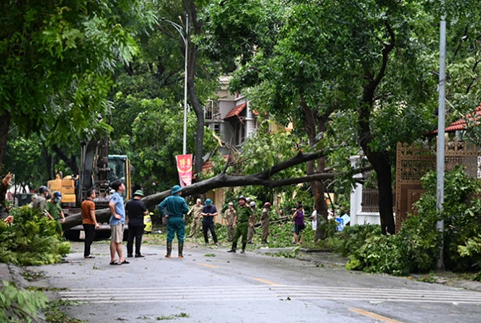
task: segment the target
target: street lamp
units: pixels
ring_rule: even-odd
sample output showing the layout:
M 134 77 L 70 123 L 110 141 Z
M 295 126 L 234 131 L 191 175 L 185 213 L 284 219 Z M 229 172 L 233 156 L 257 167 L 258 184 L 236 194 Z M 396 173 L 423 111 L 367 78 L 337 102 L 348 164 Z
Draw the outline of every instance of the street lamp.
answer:
M 160 19 L 172 25 L 180 34 L 185 45 L 185 62 L 184 71 L 185 75 L 184 82 L 184 111 L 183 132 L 183 155 L 187 154 L 186 153 L 186 146 L 187 124 L 187 95 L 188 91 L 187 86 L 187 82 L 188 75 L 187 77 L 188 67 L 188 35 L 189 25 L 188 14 L 186 14 L 186 25 L 185 32 L 180 25 L 164 18 Z

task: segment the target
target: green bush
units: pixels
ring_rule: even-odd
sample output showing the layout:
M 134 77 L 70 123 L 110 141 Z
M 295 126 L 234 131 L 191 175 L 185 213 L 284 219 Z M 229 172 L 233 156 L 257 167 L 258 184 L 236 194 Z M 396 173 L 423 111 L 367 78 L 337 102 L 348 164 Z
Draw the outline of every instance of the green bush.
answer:
M 60 235 L 57 231 L 57 224 L 53 221 L 41 215 L 35 210 L 26 206 L 19 208 L 12 208 L 11 213 L 14 217 L 14 222 L 10 225 L 6 225 L 2 220 L 0 223 L 0 262 L 11 263 L 17 265 L 38 265 L 58 263 L 62 260 L 62 257 L 70 252 L 70 246 L 68 242 L 63 241 Z
M 370 235 L 358 234 L 356 226 L 347 229 L 341 238 L 346 240 L 338 244 L 340 251 L 350 259 L 346 267 L 371 272 L 382 272 L 398 275 L 406 275 L 412 272 L 426 272 L 434 269 L 439 255 L 442 241 L 444 237 L 444 259 L 446 268 L 455 271 L 465 271 L 480 270 L 481 260 L 481 202 L 478 197 L 481 192 L 481 183 L 475 179 L 469 178 L 463 171 L 463 167 L 459 166 L 445 174 L 445 199 L 443 205 L 443 212 L 438 216 L 436 210 L 436 172 L 430 172 L 423 179 L 423 186 L 426 191 L 416 205 L 417 214 L 408 216 L 398 234 L 392 236 Z M 436 228 L 436 224 L 440 218 L 444 220 L 444 233 L 439 232 Z M 361 248 L 356 248 L 363 238 L 367 238 Z M 369 227 L 364 230 L 369 231 Z
M 334 246 L 334 250 L 340 253 L 344 256 L 347 256 L 353 253 L 361 246 L 365 243 L 368 238 L 372 236 L 381 234 L 381 228 L 379 225 L 370 224 L 366 225 L 345 226 L 343 231 L 337 233 L 330 243 L 330 244 Z

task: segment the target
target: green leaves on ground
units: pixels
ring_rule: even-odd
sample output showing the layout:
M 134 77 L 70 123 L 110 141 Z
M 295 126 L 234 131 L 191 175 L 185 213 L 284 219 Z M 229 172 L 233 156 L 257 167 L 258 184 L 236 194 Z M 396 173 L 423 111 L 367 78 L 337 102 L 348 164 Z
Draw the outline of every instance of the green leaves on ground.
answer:
M 60 235 L 57 231 L 57 226 L 56 222 L 40 215 L 37 211 L 26 206 L 19 208 L 13 208 L 10 214 L 14 216 L 14 224 L 7 226 L 2 220 L 0 223 L 0 262 L 9 263 L 26 266 L 31 265 L 38 265 L 51 264 L 61 262 L 63 256 L 70 252 L 70 246 L 68 242 L 63 241 Z
M 35 291 L 30 291 L 19 289 L 10 283 L 3 281 L 0 290 L 0 322 L 10 323 L 23 322 L 32 322 L 34 319 L 37 323 L 37 316 L 38 310 L 47 307 L 48 298 L 41 292 Z

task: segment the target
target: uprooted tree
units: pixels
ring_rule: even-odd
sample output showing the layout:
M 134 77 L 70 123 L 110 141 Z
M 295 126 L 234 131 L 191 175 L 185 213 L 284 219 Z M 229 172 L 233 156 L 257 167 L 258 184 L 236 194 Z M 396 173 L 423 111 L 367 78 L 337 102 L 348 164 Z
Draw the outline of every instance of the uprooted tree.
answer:
M 319 159 L 325 155 L 321 152 L 306 153 L 300 152 L 292 158 L 283 161 L 269 168 L 251 175 L 243 175 L 237 176 L 227 175 L 225 171 L 227 167 L 218 175 L 209 179 L 183 187 L 183 195 L 187 196 L 204 193 L 215 188 L 226 187 L 240 187 L 254 185 L 263 186 L 271 188 L 319 180 L 331 179 L 340 174 L 334 173 L 319 173 L 300 177 L 281 179 L 269 179 L 273 176 L 286 169 L 314 160 Z M 142 200 L 148 208 L 157 205 L 164 199 L 170 195 L 170 190 L 144 197 Z M 80 224 L 82 219 L 80 214 L 75 214 L 66 218 L 63 228 L 65 230 Z M 97 221 L 107 221 L 110 216 L 110 210 L 106 209 L 96 211 Z M 363 170 L 357 170 L 354 172 L 359 172 Z

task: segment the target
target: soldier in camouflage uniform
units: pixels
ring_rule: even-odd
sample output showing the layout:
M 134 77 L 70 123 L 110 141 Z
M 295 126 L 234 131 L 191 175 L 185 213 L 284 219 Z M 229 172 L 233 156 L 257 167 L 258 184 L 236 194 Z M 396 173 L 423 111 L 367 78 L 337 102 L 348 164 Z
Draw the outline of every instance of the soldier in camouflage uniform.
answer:
M 228 242 L 232 242 L 234 234 L 234 222 L 236 215 L 236 211 L 233 206 L 233 202 L 229 202 L 228 207 L 224 214 L 224 217 L 226 221 L 227 234 L 228 238 Z
M 248 230 L 247 243 L 249 244 L 253 244 L 252 239 L 253 241 L 253 237 L 256 232 L 254 228 L 254 226 L 249 226 Z M 255 222 L 255 211 L 256 205 L 254 201 L 250 201 L 252 202 L 249 202 L 249 206 L 254 216 L 254 224 Z
M 271 206 L 270 202 L 266 202 L 264 205 L 264 209 L 263 209 L 261 217 L 262 237 L 262 243 L 266 244 L 268 243 L 267 239 L 269 234 L 269 228 L 270 210 L 270 206 Z
M 241 253 L 245 253 L 245 250 L 247 242 L 247 235 L 248 227 L 253 227 L 254 223 L 254 215 L 251 209 L 246 203 L 246 200 L 242 195 L 239 199 L 239 204 L 240 206 L 237 212 L 234 223 L 235 228 L 235 232 L 233 240 L 232 247 L 228 252 L 235 253 L 237 248 L 237 242 L 240 236 L 242 236 L 242 249 Z
M 203 208 L 203 206 L 201 203 L 201 199 L 197 199 L 195 204 L 188 213 L 188 215 L 192 215 L 192 222 L 189 236 L 187 237 L 192 238 L 195 233 L 197 239 L 198 238 L 199 238 L 200 229 L 202 226 L 202 219 L 201 212 Z

